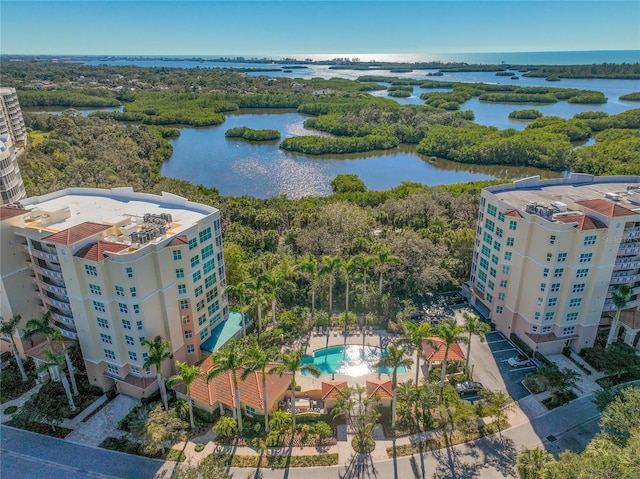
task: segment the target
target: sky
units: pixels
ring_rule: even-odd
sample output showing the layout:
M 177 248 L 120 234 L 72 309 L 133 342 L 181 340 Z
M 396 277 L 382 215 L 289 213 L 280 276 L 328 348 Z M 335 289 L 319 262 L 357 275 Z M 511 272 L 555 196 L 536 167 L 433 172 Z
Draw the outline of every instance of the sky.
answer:
M 520 1 L 510 0 L 476 1 L 440 0 L 387 1 L 367 0 L 315 1 L 299 0 L 280 1 L 152 0 L 135 1 L 127 0 L 96 1 L 90 0 L 61 1 L 1 0 L 0 5 L 0 54 L 79 55 L 190 55 L 297 56 L 322 54 L 351 57 L 364 54 L 565 51 L 594 50 L 640 50 L 640 0 L 603 1 L 597 0 L 548 1 L 532 0 Z

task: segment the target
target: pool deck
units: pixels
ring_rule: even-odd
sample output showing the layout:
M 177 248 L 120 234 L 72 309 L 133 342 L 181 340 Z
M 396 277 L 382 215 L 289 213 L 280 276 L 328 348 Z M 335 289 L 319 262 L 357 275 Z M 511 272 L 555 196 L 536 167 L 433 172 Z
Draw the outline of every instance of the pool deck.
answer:
M 314 351 L 334 346 L 353 345 L 360 345 L 371 346 L 386 349 L 391 340 L 395 337 L 383 330 L 374 330 L 373 334 L 345 335 L 340 331 L 327 334 L 326 331 L 321 335 L 306 337 L 299 339 L 294 347 L 303 346 L 306 355 L 313 355 Z M 356 377 L 340 374 L 327 374 L 316 378 L 299 374 L 295 378 L 302 392 L 321 388 L 321 382 L 326 381 L 346 381 L 349 386 L 358 384 L 365 385 L 367 380 L 378 380 L 391 379 L 391 374 L 375 372 Z M 415 377 L 415 350 L 410 357 L 414 362 L 405 373 L 398 373 L 398 382 L 402 382 Z M 421 360 L 421 378 L 426 370 Z

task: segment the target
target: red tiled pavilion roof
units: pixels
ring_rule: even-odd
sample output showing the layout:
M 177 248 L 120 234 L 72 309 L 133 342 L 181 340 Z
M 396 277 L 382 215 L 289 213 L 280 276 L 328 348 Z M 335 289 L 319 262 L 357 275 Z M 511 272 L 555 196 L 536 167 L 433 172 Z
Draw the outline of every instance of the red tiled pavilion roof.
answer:
M 614 202 L 607 199 L 601 199 L 586 200 L 575 202 L 579 205 L 610 217 L 634 215 L 638 214 L 633 211 Z
M 99 240 L 99 241 L 83 248 L 76 252 L 74 256 L 97 262 L 103 261 L 107 257 L 106 253 L 110 252 L 114 252 L 116 253 L 128 247 L 122 244 Z
M 370 398 L 375 395 L 378 395 L 380 399 L 391 399 L 393 396 L 392 384 L 390 380 L 367 380 L 366 384 L 368 396 Z
M 187 237 L 183 235 L 179 235 L 181 236 L 176 236 L 173 238 L 171 240 L 167 245 L 168 247 L 181 246 L 187 245 L 188 243 Z
M 577 223 L 576 229 L 581 230 L 585 230 L 602 229 L 607 227 L 604 223 L 597 219 L 586 215 L 577 215 L 573 216 L 559 216 L 554 219 L 564 223 Z
M 339 394 L 341 390 L 347 388 L 347 381 L 323 381 L 321 384 L 321 396 L 322 400 L 335 400 L 339 398 Z
M 428 338 L 434 345 L 424 342 L 423 345 L 423 353 L 426 360 L 432 362 L 443 362 L 446 348 L 445 342 L 440 338 L 436 337 Z M 461 348 L 457 343 L 453 343 L 449 348 L 448 357 L 448 361 L 464 361 L 466 358 Z
M 51 243 L 56 243 L 65 245 L 69 245 L 95 235 L 110 228 L 111 226 L 92 222 L 85 222 L 58 232 L 44 238 L 45 241 Z

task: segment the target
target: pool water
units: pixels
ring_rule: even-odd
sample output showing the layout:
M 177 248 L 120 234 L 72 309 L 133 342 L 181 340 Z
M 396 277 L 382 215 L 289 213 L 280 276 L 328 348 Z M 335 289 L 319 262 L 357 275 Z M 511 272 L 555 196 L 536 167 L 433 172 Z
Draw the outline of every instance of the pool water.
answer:
M 332 374 L 340 374 L 357 377 L 372 373 L 392 374 L 393 370 L 389 368 L 380 367 L 376 369 L 375 364 L 379 361 L 382 356 L 386 356 L 387 352 L 377 347 L 357 345 L 350 345 L 346 346 L 336 346 L 314 351 L 313 358 L 305 356 L 302 360 L 302 364 L 313 364 L 318 367 L 323 375 Z M 398 369 L 398 373 L 406 373 L 406 368 L 402 367 Z

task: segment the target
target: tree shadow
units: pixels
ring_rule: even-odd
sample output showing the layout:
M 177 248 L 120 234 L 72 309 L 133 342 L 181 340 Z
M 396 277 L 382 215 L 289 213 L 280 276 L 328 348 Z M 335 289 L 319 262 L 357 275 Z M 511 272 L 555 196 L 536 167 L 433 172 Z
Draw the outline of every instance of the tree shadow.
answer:
M 370 454 L 365 454 L 353 453 L 351 456 L 349 461 L 346 466 L 344 474 L 338 474 L 339 479 L 377 479 L 379 478 L 377 470 Z

